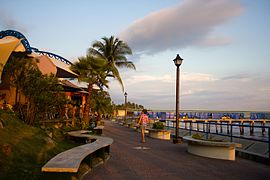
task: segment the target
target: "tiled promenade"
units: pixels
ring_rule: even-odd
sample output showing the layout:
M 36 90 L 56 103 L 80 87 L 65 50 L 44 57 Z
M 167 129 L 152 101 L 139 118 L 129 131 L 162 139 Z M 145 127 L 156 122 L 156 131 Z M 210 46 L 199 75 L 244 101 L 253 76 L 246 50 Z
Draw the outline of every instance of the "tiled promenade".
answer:
M 170 141 L 166 141 L 158 140 L 146 137 L 146 143 L 140 143 L 140 134 L 134 130 L 117 124 L 113 122 L 107 121 L 105 123 L 104 135 L 113 138 L 114 142 L 111 148 L 111 153 L 112 157 L 106 163 L 95 168 L 83 178 L 86 180 L 91 179 L 98 180 L 140 180 L 149 179 L 158 180 L 187 179 L 185 180 L 196 179 L 202 180 L 215 179 L 226 179 L 230 180 L 237 179 L 252 179 L 257 180 L 270 179 L 270 166 L 243 159 L 237 157 L 235 161 L 230 161 L 211 159 L 192 155 L 187 153 L 187 144 L 174 144 Z

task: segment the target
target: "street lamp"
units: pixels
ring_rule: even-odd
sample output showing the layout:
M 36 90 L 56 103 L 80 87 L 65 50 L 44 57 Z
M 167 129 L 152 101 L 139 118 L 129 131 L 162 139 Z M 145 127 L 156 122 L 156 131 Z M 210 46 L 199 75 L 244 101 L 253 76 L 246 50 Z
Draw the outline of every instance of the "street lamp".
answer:
M 127 93 L 126 92 L 124 93 L 125 99 L 125 125 L 127 122 Z
M 173 140 L 173 143 L 179 143 L 182 141 L 179 138 L 179 129 L 178 131 L 179 125 L 179 89 L 180 91 L 179 86 L 180 85 L 179 78 L 180 74 L 179 73 L 179 68 L 182 63 L 183 59 L 178 55 L 180 54 L 177 54 L 176 58 L 173 60 L 176 67 L 177 67 L 176 72 L 176 123 L 175 132 L 175 136 Z

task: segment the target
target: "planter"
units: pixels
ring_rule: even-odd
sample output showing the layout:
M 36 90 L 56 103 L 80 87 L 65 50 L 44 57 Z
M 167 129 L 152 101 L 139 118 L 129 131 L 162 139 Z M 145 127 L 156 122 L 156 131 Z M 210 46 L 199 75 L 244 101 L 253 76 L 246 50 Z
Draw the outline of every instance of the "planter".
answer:
M 165 140 L 170 140 L 170 130 L 156 129 L 149 129 L 149 136 L 153 138 Z
M 211 141 L 199 139 L 192 138 L 191 136 L 187 136 L 183 137 L 183 139 L 188 142 L 188 152 L 196 155 L 205 157 L 212 158 L 227 160 L 235 160 L 235 148 L 237 147 L 241 147 L 241 144 L 230 142 L 225 142 Z
M 134 128 L 137 132 L 141 132 L 141 128 L 140 127 L 136 127 Z M 149 133 L 149 129 L 146 128 L 145 130 L 145 134 L 148 134 Z

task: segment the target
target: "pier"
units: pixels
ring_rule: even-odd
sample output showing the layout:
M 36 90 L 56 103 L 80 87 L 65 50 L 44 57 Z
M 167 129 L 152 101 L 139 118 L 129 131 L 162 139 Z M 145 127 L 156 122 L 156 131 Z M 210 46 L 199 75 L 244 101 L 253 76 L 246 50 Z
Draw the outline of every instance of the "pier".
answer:
M 244 159 L 237 157 L 235 161 L 230 161 L 213 159 L 192 155 L 187 152 L 187 143 L 178 144 L 174 144 L 170 141 L 158 140 L 150 137 L 146 137 L 146 143 L 140 143 L 140 134 L 132 129 L 118 124 L 117 122 L 105 121 L 104 135 L 108 136 L 114 139 L 114 142 L 111 147 L 112 158 L 104 164 L 95 168 L 90 172 L 84 176 L 83 180 L 94 179 L 133 179 L 131 180 L 143 179 L 205 179 L 262 179 L 260 180 L 269 179 L 270 175 L 269 166 L 267 165 Z
M 255 120 L 251 119 L 191 119 L 181 118 L 179 121 L 179 133 L 180 137 L 189 136 L 195 133 L 201 133 L 207 138 L 210 136 L 217 136 L 222 139 L 227 141 L 240 143 L 244 143 L 243 149 L 237 149 L 240 153 L 244 154 L 245 157 L 253 159 L 259 159 L 259 161 L 269 161 L 270 157 L 270 151 L 269 153 L 270 145 L 270 119 L 259 119 Z M 152 120 L 151 118 L 148 126 L 151 127 L 153 122 L 159 121 L 163 122 L 166 126 L 166 128 L 171 130 L 171 135 L 174 136 L 175 132 L 175 128 L 176 124 L 175 119 L 171 119 L 161 120 L 157 118 Z M 137 117 L 130 117 L 126 119 L 129 124 L 136 121 Z M 124 120 L 118 117 L 118 122 L 124 122 Z

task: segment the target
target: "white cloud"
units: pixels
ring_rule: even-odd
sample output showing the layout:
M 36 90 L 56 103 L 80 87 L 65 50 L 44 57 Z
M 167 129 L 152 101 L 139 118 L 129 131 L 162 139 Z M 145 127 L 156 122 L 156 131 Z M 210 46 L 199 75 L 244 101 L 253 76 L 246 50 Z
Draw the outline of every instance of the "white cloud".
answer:
M 145 17 L 134 22 L 123 31 L 120 33 L 120 37 L 126 41 L 136 52 L 142 52 L 150 54 L 161 51 L 170 50 L 174 50 L 179 48 L 183 48 L 188 46 L 197 45 L 201 46 L 204 45 L 208 46 L 219 45 L 230 43 L 230 39 L 226 37 L 221 37 L 217 35 L 214 36 L 210 34 L 217 26 L 221 25 L 242 13 L 243 8 L 239 1 L 218 0 L 210 0 L 206 1 L 196 0 L 184 0 L 182 3 L 175 7 L 164 9 L 150 14 Z
M 127 77 L 126 81 L 126 85 L 139 84 L 137 83 L 148 82 L 159 82 L 174 83 L 175 81 L 175 76 L 170 74 L 166 74 L 164 75 L 159 76 L 153 75 L 135 75 Z M 214 76 L 210 74 L 198 73 L 191 73 L 183 72 L 181 75 L 181 80 L 191 82 L 199 82 L 214 81 L 218 79 L 214 77 Z
M 183 81 L 196 82 L 200 82 L 213 81 L 217 80 L 217 78 L 210 74 L 200 73 L 186 73 L 184 71 L 182 76 L 181 76 L 183 80 Z
M 142 83 L 140 82 L 154 81 L 165 82 L 169 83 L 174 82 L 174 80 L 173 76 L 169 75 L 158 76 L 148 75 L 133 75 L 135 76 L 128 77 L 126 81 L 126 84 L 130 85 L 133 84 Z
M 216 36 L 214 37 L 205 37 L 207 38 L 203 39 L 202 40 L 197 42 L 196 45 L 200 47 L 209 46 L 225 45 L 230 44 L 232 40 L 230 38 L 226 37 L 220 37 Z
M 232 75 L 229 77 L 215 77 L 211 74 L 197 73 L 189 73 L 183 72 L 183 79 L 181 79 L 180 96 L 180 105 L 181 109 L 197 109 L 206 110 L 204 109 L 213 110 L 270 110 L 270 92 L 269 77 L 260 77 L 253 74 L 252 76 L 247 74 L 243 75 Z M 165 75 L 161 76 L 143 75 L 137 75 L 127 78 L 123 78 L 123 80 L 127 86 L 128 100 L 134 102 L 145 105 L 147 107 L 153 109 L 169 109 L 173 110 L 175 107 L 175 80 L 173 76 Z M 123 93 L 121 93 L 120 87 L 116 82 L 110 83 L 110 93 L 115 103 L 124 103 L 124 98 Z M 242 80 L 247 79 L 249 80 Z

